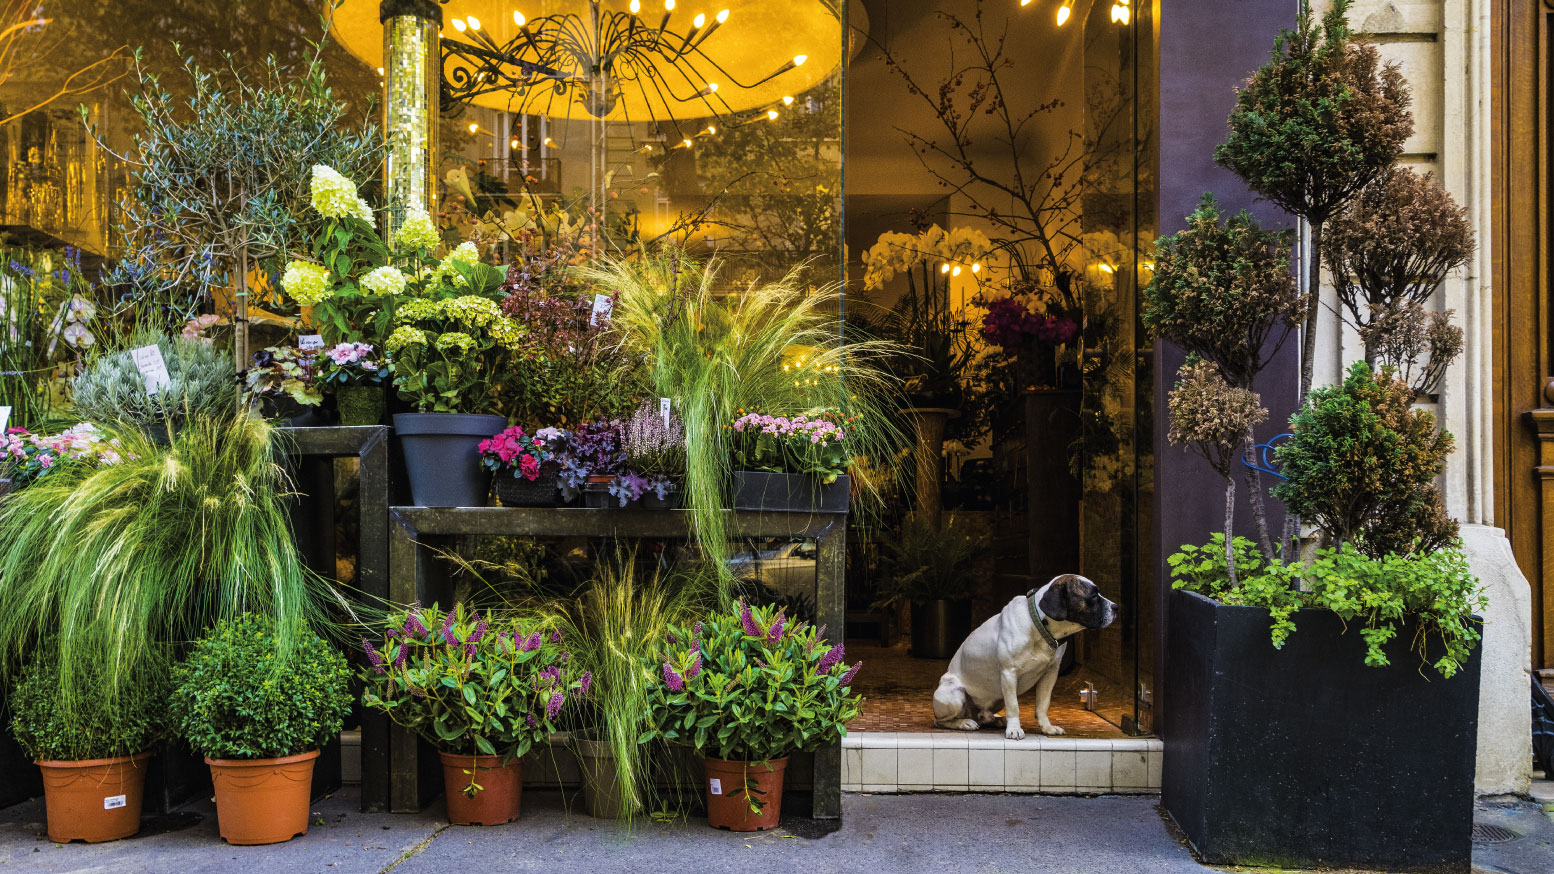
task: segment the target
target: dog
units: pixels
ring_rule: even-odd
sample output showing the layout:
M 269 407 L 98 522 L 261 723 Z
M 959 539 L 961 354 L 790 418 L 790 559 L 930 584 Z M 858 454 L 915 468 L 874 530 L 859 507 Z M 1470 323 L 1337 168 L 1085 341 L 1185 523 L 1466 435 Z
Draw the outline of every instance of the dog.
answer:
M 1079 575 L 1064 574 L 1028 594 L 1017 596 L 970 634 L 956 652 L 933 697 L 936 726 L 945 729 L 971 731 L 999 723 L 997 712 L 1002 706 L 1006 738 L 1024 739 L 1018 696 L 1036 687 L 1035 717 L 1041 733 L 1052 737 L 1066 733 L 1047 718 L 1051 696 L 1067 644 L 1059 642 L 1081 630 L 1105 628 L 1114 621 L 1121 608 L 1101 595 L 1093 581 Z M 1047 633 L 1043 633 L 1037 622 L 1044 623 Z

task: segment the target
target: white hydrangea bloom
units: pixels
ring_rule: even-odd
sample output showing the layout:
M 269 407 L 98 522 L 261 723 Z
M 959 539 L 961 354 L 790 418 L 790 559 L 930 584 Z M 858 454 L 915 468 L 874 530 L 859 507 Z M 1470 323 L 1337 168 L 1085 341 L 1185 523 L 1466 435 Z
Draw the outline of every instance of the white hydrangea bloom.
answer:
M 428 213 L 422 209 L 411 208 L 407 210 L 404 222 L 395 234 L 396 245 L 401 249 L 428 250 L 436 247 L 440 240 L 439 234 Z
M 313 166 L 310 186 L 312 207 L 326 218 L 340 218 L 353 215 L 359 216 L 365 204 L 359 196 L 356 185 L 333 168 L 320 164 Z
M 303 261 L 294 261 L 289 262 L 281 278 L 282 289 L 297 303 L 304 306 L 315 306 L 329 294 L 329 273 L 323 266 Z
M 408 279 L 403 273 L 393 266 L 383 266 L 375 269 L 362 277 L 359 284 L 363 290 L 372 295 L 393 295 L 401 293 L 404 289 Z
M 478 247 L 472 242 L 463 242 L 448 255 L 448 260 L 457 261 L 468 264 L 474 264 L 480 262 L 480 257 Z

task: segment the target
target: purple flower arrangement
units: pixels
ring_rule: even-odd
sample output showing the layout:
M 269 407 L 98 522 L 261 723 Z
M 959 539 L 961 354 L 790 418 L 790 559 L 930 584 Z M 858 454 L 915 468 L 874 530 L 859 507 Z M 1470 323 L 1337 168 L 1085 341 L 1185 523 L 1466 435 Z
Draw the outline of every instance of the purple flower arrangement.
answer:
M 380 386 L 393 375 L 393 364 L 383 356 L 375 353 L 374 346 L 366 343 L 344 342 L 329 348 L 321 357 L 318 368 L 320 380 L 325 384 L 336 388 L 346 386 Z
M 652 490 L 661 501 L 678 486 L 686 471 L 686 438 L 684 425 L 680 417 L 671 410 L 666 414 L 660 403 L 648 403 L 640 408 L 625 423 L 622 430 L 622 444 L 632 488 L 637 489 L 637 496 Z
M 1027 342 L 1034 341 L 1054 346 L 1069 343 L 1077 334 L 1080 328 L 1075 321 L 1065 316 L 1032 311 L 1025 303 L 1013 296 L 988 303 L 981 330 L 984 338 L 991 344 L 1001 347 L 1006 354 L 1013 355 Z

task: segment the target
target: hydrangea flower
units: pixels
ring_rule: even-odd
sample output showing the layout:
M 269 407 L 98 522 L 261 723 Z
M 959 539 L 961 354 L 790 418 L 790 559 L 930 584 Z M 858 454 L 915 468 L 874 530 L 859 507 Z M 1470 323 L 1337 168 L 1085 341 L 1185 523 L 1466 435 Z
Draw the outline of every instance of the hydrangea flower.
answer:
M 310 184 L 312 206 L 322 217 L 335 219 L 350 216 L 361 217 L 361 207 L 365 205 L 360 199 L 356 185 L 333 168 L 320 164 L 313 166 Z
M 282 289 L 297 303 L 304 306 L 315 306 L 328 296 L 330 274 L 323 266 L 304 261 L 294 260 L 288 263 L 281 278 Z
M 373 270 L 361 278 L 359 283 L 363 290 L 370 294 L 377 295 L 394 295 L 402 293 L 409 279 L 402 272 L 393 266 L 386 265 Z
M 440 241 L 439 234 L 428 213 L 424 209 L 412 208 L 407 210 L 404 222 L 395 234 L 395 243 L 400 249 L 428 250 L 437 246 Z
M 469 334 L 461 332 L 449 332 L 439 335 L 435 342 L 436 348 L 445 351 L 455 348 L 462 352 L 466 352 L 475 346 L 475 340 Z
M 390 351 L 396 351 L 408 345 L 425 345 L 427 341 L 427 335 L 422 331 L 409 325 L 405 325 L 395 329 L 385 341 L 385 347 Z
M 480 262 L 479 248 L 472 242 L 463 242 L 447 255 L 447 260 L 459 262 L 472 265 Z

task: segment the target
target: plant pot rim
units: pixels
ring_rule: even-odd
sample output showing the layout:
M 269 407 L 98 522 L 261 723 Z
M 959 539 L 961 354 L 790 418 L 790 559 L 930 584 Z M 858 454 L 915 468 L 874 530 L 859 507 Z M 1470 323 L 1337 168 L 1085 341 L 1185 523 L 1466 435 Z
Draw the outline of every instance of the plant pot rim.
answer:
M 147 750 L 134 754 L 121 756 L 80 760 L 34 760 L 35 764 L 41 767 L 62 768 L 83 768 L 143 761 L 153 755 L 152 751 Z
M 1203 601 L 1222 609 L 1240 611 L 1254 611 L 1263 615 L 1269 615 L 1269 608 L 1251 605 L 1227 604 L 1219 600 L 1195 591 L 1187 589 L 1173 589 L 1172 594 L 1180 593 L 1185 596 Z M 1323 615 L 1335 615 L 1335 610 L 1323 607 L 1302 607 L 1293 613 L 1291 617 Z M 1404 612 L 1400 618 L 1404 620 L 1421 615 L 1413 612 Z M 1477 621 L 1482 621 L 1483 617 L 1475 612 L 1470 618 Z
M 282 757 L 262 758 L 226 759 L 216 759 L 205 755 L 204 760 L 208 765 L 222 767 L 265 766 L 289 764 L 317 758 L 320 754 L 320 749 Z
M 607 484 L 612 483 L 618 478 L 617 475 L 589 475 L 586 479 L 587 484 Z
M 488 754 L 470 754 L 450 752 L 438 750 L 439 756 L 443 758 L 471 760 L 480 765 L 484 765 L 492 761 L 498 762 L 498 767 L 505 757 L 501 754 L 492 755 Z M 514 756 L 513 761 L 521 761 L 522 756 Z
M 706 763 L 764 771 L 776 770 L 785 766 L 791 754 L 786 754 L 782 756 L 775 756 L 765 760 L 723 759 L 711 756 L 705 756 Z

